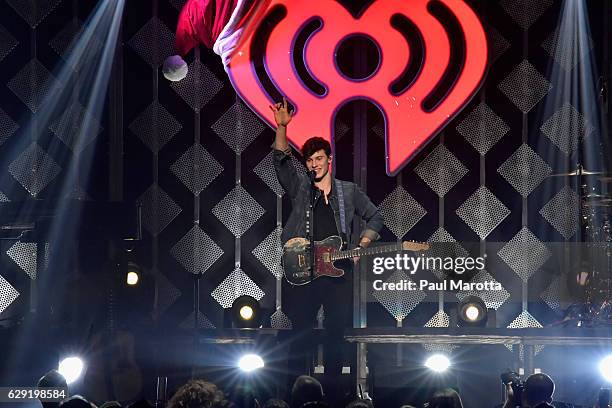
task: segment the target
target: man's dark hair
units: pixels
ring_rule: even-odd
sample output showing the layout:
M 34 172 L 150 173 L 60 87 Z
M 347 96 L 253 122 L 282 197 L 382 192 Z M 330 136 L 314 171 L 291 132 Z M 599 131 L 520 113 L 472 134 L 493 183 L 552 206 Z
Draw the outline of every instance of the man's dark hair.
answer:
M 200 379 L 198 380 L 192 380 L 180 387 L 169 401 L 167 407 L 170 408 L 224 408 L 229 407 L 229 403 L 225 398 L 224 393 L 214 384 Z
M 454 390 L 450 388 L 445 388 L 434 393 L 427 406 L 429 408 L 463 408 L 462 402 L 458 393 Z
M 263 408 L 289 408 L 289 407 L 288 403 L 283 400 L 274 398 L 273 398 L 271 399 L 270 399 L 265 403 Z
M 296 380 L 292 388 L 291 397 L 291 408 L 299 408 L 309 402 L 318 402 L 323 401 L 323 389 L 321 383 L 315 378 L 305 375 L 301 375 Z
M 551 377 L 543 373 L 531 374 L 526 380 L 524 387 L 524 393 L 525 401 L 530 405 L 534 405 L 543 402 L 548 402 L 552 401 L 552 396 L 554 392 L 554 383 Z
M 330 143 L 326 140 L 320 137 L 311 137 L 306 141 L 302 147 L 301 151 L 305 160 L 311 156 L 315 153 L 320 150 L 324 150 L 326 155 L 329 157 L 331 154 L 331 147 Z

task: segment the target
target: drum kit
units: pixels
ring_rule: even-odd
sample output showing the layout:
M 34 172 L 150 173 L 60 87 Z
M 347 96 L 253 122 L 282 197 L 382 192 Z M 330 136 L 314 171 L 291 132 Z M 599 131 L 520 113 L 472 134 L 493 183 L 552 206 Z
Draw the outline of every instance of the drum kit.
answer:
M 612 324 L 612 278 L 610 273 L 612 269 L 612 177 L 602 172 L 585 170 L 579 165 L 576 170 L 565 173 L 554 174 L 549 177 L 566 177 L 574 180 L 579 187 L 580 203 L 579 211 L 580 223 L 580 239 L 583 249 L 582 253 L 588 260 L 582 259 L 581 266 L 571 276 L 582 290 L 580 303 L 572 305 L 566 312 L 565 322 L 570 321 L 578 322 L 577 326 L 599 326 Z

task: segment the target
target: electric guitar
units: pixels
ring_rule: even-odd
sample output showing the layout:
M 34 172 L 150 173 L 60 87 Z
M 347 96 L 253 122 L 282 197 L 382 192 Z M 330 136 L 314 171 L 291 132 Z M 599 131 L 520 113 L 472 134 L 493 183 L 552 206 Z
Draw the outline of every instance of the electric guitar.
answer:
M 430 244 L 406 241 L 401 243 L 349 250 L 342 250 L 342 239 L 338 236 L 331 236 L 323 240 L 315 242 L 315 263 L 316 267 L 311 278 L 310 269 L 310 242 L 307 238 L 298 237 L 288 240 L 283 247 L 282 259 L 284 275 L 288 282 L 294 285 L 303 285 L 321 276 L 336 277 L 343 277 L 345 267 L 333 265 L 336 261 L 349 260 L 355 257 L 403 251 L 421 251 L 429 249 Z

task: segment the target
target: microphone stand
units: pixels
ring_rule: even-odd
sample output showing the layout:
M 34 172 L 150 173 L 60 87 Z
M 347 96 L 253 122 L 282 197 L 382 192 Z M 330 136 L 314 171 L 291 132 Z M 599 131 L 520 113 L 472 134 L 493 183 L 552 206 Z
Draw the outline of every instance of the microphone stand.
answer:
M 316 171 L 309 171 L 308 173 L 310 181 L 311 186 L 310 190 L 310 194 L 309 213 L 307 222 L 309 223 L 309 234 L 310 258 L 310 268 L 309 273 L 311 282 L 314 278 L 316 262 L 315 252 L 314 229 L 314 209 L 316 197 L 316 190 L 318 189 L 315 185 L 315 179 Z

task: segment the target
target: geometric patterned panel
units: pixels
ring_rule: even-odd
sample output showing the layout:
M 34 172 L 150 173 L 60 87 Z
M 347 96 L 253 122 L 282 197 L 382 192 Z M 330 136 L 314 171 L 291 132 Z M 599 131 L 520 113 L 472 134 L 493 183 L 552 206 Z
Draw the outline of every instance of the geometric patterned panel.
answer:
M 89 112 L 79 103 L 76 100 L 66 111 L 49 126 L 49 129 L 68 147 L 73 151 L 77 153 L 81 151 L 99 135 L 103 130 L 98 119 Z
M 181 291 L 172 284 L 164 274 L 161 273 L 157 275 L 157 282 L 159 297 L 157 308 L 158 315 L 162 315 L 165 311 L 179 299 L 181 295 Z
M 500 257 L 524 282 L 528 281 L 532 274 L 536 272 L 550 257 L 551 253 L 545 244 L 540 241 L 527 227 L 523 227 L 512 239 L 502 247 L 498 253 Z
M 480 186 L 456 211 L 456 214 L 483 240 L 510 214 L 510 210 L 500 201 L 496 198 L 494 194 L 484 186 Z
M 384 219 L 384 223 L 388 228 L 397 238 L 401 238 L 411 229 L 426 215 L 427 211 L 401 186 L 397 186 L 381 203 L 379 207 Z
M 197 327 L 201 329 L 215 329 L 214 325 L 202 312 L 198 311 L 197 322 Z M 183 320 L 178 326 L 183 329 L 188 329 L 193 328 L 194 324 L 194 312 L 192 311 L 190 315 Z
M 562 29 L 558 29 L 551 34 L 541 45 L 556 62 L 565 70 L 569 72 L 588 54 L 593 47 L 593 43 L 592 39 L 587 37 L 586 31 L 573 32 L 573 27 L 562 27 Z M 558 38 L 561 30 L 564 33 L 562 38 Z M 572 30 L 572 33 L 567 33 L 568 29 Z
M 483 156 L 506 134 L 509 132 L 510 128 L 487 104 L 483 102 L 476 107 L 457 127 L 458 132 Z
M 164 106 L 160 104 L 158 100 L 154 100 L 129 126 L 130 131 L 137 135 L 142 142 L 155 154 L 167 143 L 182 129 L 182 125 L 168 112 Z
M 540 72 L 531 64 L 527 60 L 523 60 L 497 87 L 524 113 L 528 113 L 550 90 L 552 86 Z
M 284 273 L 281 262 L 282 258 L 282 253 L 281 238 L 282 228 L 277 227 L 251 252 L 277 279 L 281 279 Z
M 562 300 L 569 300 L 568 291 L 566 282 L 567 276 L 565 274 L 556 276 L 548 287 L 540 294 L 540 298 L 554 311 L 562 311 L 561 304 Z
M 45 97 L 51 89 L 57 89 L 57 82 L 50 72 L 35 58 L 28 63 L 7 83 L 7 87 L 34 113 L 37 113 L 42 104 Z
M 4 312 L 13 301 L 19 296 L 19 292 L 7 281 L 0 275 L 0 314 Z
M 0 109 L 0 145 L 4 144 L 9 137 L 13 134 L 19 129 L 19 125 L 14 121 L 12 119 L 7 113 Z
M 500 4 L 502 7 L 523 30 L 527 30 L 534 22 L 538 20 L 543 13 L 553 4 L 553 0 L 502 0 Z
M 30 26 L 33 30 L 41 22 L 45 19 L 48 14 L 62 1 L 60 0 L 5 0 Z
M 372 294 L 398 322 L 403 320 L 416 306 L 426 298 L 426 294 L 423 290 L 374 290 Z M 384 282 L 389 283 L 399 283 L 405 280 L 412 281 L 403 271 L 396 271 Z
M 229 108 L 211 127 L 218 136 L 222 138 L 229 147 L 233 149 L 236 154 L 242 153 L 246 147 L 256 139 L 265 128 L 261 121 L 253 114 L 251 110 L 242 103 L 237 102 Z
M 488 309 L 498 309 L 510 298 L 510 294 L 503 286 L 501 290 L 464 291 L 456 293 L 457 299 L 462 300 L 468 296 L 476 296 L 482 299 Z M 487 282 L 500 283 L 495 279 L 485 270 L 481 270 L 471 279 L 470 283 L 485 283 Z
M 129 44 L 138 54 L 142 59 L 148 63 L 151 67 L 155 69 L 162 65 L 165 59 L 169 56 L 175 54 L 174 45 L 174 34 L 157 17 L 153 17 L 129 40 Z
M 189 272 L 196 274 L 204 273 L 223 255 L 224 251 L 201 229 L 199 225 L 194 225 L 189 232 L 178 241 L 171 249 L 171 253 L 176 260 Z
M 9 172 L 34 198 L 60 173 L 61 169 L 51 157 L 36 143 L 32 143 L 29 147 L 24 150 L 8 167 Z
M 218 79 L 199 59 L 195 59 L 189 66 L 189 70 L 187 76 L 182 80 L 178 82 L 172 82 L 170 85 L 177 93 L 194 111 L 199 112 L 205 104 L 209 102 L 223 87 L 223 82 Z
M 49 46 L 59 55 L 63 57 L 65 56 L 71 46 L 72 46 L 75 39 L 79 38 L 83 31 L 83 24 L 81 21 L 72 19 L 63 29 L 56 34 L 56 36 L 49 41 Z
M 10 202 L 10 200 L 6 195 L 4 192 L 0 191 L 0 202 Z
M 22 270 L 28 274 L 31 279 L 36 279 L 37 271 L 37 243 L 23 243 L 18 241 L 9 248 L 6 253 Z
M 224 308 L 230 308 L 235 299 L 243 295 L 249 295 L 259 301 L 265 294 L 239 267 L 232 272 L 212 291 L 211 296 Z
M 181 211 L 180 206 L 174 202 L 167 193 L 156 184 L 154 184 L 139 197 L 138 201 L 142 206 L 142 211 L 143 225 L 153 236 L 157 236 Z
M 444 145 L 438 145 L 415 169 L 415 171 L 439 197 L 443 197 L 468 171 L 461 161 L 454 156 Z
M 223 167 L 205 149 L 201 144 L 197 143 L 190 147 L 175 163 L 171 165 L 170 169 L 194 195 L 198 195 L 223 171 Z
M 587 137 L 595 128 L 585 120 L 584 116 L 580 113 L 570 104 L 566 103 L 549 118 L 541 127 L 541 131 L 563 152 L 567 155 L 572 154 L 578 146 L 579 141 Z
M 271 324 L 271 328 L 276 329 L 292 329 L 292 323 L 288 316 L 279 309 L 272 314 L 270 318 Z
M 239 237 L 251 227 L 265 212 L 265 211 L 259 204 L 241 185 L 237 185 L 228 195 L 216 204 L 212 211 L 213 214 L 233 233 L 235 237 Z
M 541 328 L 543 327 L 527 310 L 523 310 L 521 314 L 514 319 L 506 328 Z
M 510 42 L 505 39 L 496 29 L 492 28 L 489 31 L 490 56 L 491 63 L 497 60 L 500 56 L 504 54 L 507 49 L 510 48 Z
M 0 61 L 2 61 L 19 43 L 5 28 L 0 25 Z
M 576 193 L 570 187 L 565 186 L 547 203 L 543 206 L 539 213 L 544 218 L 566 239 L 570 239 L 576 232 L 579 226 L 579 213 L 580 199 Z
M 551 167 L 534 151 L 527 144 L 523 144 L 498 168 L 498 172 L 520 193 L 522 197 L 526 197 L 545 179 L 549 176 L 552 171 Z
M 449 327 L 450 325 L 450 320 L 449 315 L 444 312 L 443 310 L 438 310 L 434 315 L 424 326 L 425 327 Z
M 273 163 L 273 152 L 271 151 L 253 168 L 253 172 L 277 195 L 282 196 L 285 192 L 278 180 Z M 303 164 L 291 154 L 291 161 L 298 174 L 306 174 L 306 170 Z
M 427 240 L 428 243 L 433 243 L 427 251 L 426 256 L 443 258 L 450 257 L 452 258 L 465 257 L 469 256 L 468 251 L 462 246 L 443 228 L 439 227 Z M 432 269 L 431 272 L 439 278 L 437 279 L 444 280 L 448 273 L 443 270 Z M 435 243 L 453 243 L 453 245 L 435 245 Z

